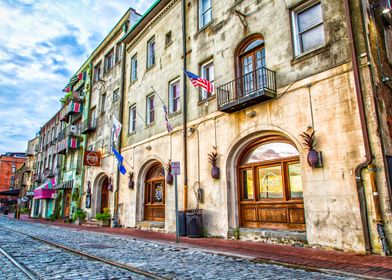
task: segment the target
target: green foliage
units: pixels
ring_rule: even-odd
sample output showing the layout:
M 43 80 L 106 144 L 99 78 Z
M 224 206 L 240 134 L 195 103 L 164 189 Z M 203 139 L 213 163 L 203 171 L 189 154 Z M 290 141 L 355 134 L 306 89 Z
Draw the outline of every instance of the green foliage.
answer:
M 107 221 L 108 220 L 111 218 L 111 215 L 107 213 L 99 213 L 97 214 L 96 215 L 96 219 L 99 220 Z
M 72 217 L 74 221 L 75 220 L 78 219 L 78 218 L 82 220 L 84 220 L 85 219 L 87 215 L 86 216 L 86 212 L 79 208 L 75 211 L 75 212 Z
M 61 204 L 62 197 L 62 193 L 61 191 L 57 191 L 57 197 L 55 201 L 55 208 L 53 212 L 50 217 L 50 220 L 53 221 L 60 218 Z
M 72 193 L 72 201 L 76 204 L 78 205 L 77 207 L 79 208 L 79 204 L 80 196 L 79 188 L 75 188 Z
M 238 240 L 240 239 L 240 229 L 241 228 L 237 227 L 233 229 L 233 234 L 235 239 Z
M 65 105 L 72 99 L 73 95 L 74 94 L 70 91 L 71 92 L 66 93 L 64 97 L 60 99 L 60 102 L 64 105 Z
M 20 213 L 23 214 L 29 214 L 30 212 L 29 208 L 25 207 L 24 207 L 20 209 Z
M 110 212 L 110 208 L 104 208 L 103 211 L 104 214 L 109 214 Z

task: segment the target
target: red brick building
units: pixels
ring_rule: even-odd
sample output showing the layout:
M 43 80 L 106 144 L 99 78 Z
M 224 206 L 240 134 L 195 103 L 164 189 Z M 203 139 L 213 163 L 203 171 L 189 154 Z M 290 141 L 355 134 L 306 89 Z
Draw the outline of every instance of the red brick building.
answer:
M 15 180 L 16 170 L 25 162 L 26 158 L 24 153 L 7 153 L 5 154 L 0 156 L 0 191 L 3 191 L 13 189 L 15 185 Z

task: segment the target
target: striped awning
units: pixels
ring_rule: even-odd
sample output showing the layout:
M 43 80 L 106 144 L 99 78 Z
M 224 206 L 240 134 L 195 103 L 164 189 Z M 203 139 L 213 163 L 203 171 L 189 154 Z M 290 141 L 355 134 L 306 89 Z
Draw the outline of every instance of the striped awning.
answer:
M 56 191 L 58 189 L 72 189 L 73 185 L 73 180 L 68 180 L 70 181 L 66 181 L 59 184 L 55 187 Z
M 54 178 L 53 177 L 50 181 L 43 184 L 34 190 L 34 199 L 45 199 L 52 198 L 52 196 L 55 192 L 54 186 L 55 188 L 56 184 L 56 179 Z

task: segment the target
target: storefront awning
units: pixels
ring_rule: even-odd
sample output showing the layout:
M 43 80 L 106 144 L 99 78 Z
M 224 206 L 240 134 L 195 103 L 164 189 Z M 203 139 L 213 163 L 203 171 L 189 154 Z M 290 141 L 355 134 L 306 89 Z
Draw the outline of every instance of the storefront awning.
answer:
M 68 180 L 70 181 L 66 181 L 59 184 L 55 186 L 56 191 L 58 189 L 72 189 L 73 187 L 73 180 Z
M 55 192 L 55 188 L 56 182 L 55 178 L 52 178 L 50 181 L 43 184 L 34 190 L 34 199 L 43 199 L 52 198 L 52 196 Z

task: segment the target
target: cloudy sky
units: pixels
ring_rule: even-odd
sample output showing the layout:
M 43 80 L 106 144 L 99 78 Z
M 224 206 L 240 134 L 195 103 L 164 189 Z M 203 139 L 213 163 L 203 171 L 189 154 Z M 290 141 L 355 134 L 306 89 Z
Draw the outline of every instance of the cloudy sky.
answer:
M 64 94 L 62 90 L 71 76 L 75 73 L 89 55 L 113 27 L 130 6 L 134 8 L 142 15 L 155 0 L 66 0 L 0 0 L 0 154 L 7 152 L 22 152 L 26 150 L 27 141 L 35 136 L 41 126 L 45 124 L 60 108 L 59 100 Z

